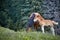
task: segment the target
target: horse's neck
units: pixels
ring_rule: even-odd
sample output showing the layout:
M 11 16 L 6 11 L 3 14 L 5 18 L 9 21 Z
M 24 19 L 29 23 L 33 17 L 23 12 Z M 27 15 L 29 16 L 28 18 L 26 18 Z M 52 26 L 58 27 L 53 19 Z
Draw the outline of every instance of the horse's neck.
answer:
M 41 21 L 45 19 L 40 15 L 40 18 L 39 18 Z

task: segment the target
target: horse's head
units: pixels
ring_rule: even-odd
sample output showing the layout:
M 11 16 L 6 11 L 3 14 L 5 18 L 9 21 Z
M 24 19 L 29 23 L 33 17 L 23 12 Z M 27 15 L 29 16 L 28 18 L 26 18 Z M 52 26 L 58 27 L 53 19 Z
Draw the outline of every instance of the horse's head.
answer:
M 38 13 L 35 13 L 34 23 L 35 22 L 40 20 L 41 21 L 45 19 Z
M 40 14 L 38 13 L 32 13 L 30 16 L 30 17 L 28 21 L 28 26 L 31 27 L 32 27 L 32 24 L 33 26 L 36 21 L 37 23 L 37 20 L 40 16 Z
M 35 14 L 34 21 L 34 22 L 38 21 L 39 18 L 40 20 L 40 14 L 38 13 L 33 13 Z

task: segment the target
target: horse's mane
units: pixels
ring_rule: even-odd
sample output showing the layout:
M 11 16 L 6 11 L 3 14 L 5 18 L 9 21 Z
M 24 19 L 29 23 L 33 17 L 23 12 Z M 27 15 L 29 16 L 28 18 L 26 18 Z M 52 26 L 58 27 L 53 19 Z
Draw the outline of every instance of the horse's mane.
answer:
M 39 19 L 44 20 L 44 19 L 40 13 L 37 13 L 39 18 Z
M 45 20 L 44 19 L 41 15 L 39 16 L 41 20 Z

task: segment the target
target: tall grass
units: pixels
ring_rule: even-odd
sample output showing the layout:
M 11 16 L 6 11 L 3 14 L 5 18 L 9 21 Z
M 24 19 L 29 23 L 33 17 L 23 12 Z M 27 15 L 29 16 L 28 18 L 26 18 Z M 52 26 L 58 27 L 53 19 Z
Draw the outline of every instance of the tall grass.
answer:
M 6 28 L 0 27 L 0 40 L 60 40 L 60 36 L 56 36 L 58 35 L 54 36 L 51 34 L 46 34 L 48 33 L 44 34 L 43 34 L 40 32 L 24 32 L 26 31 L 22 32 L 16 32 L 12 30 L 10 30 Z

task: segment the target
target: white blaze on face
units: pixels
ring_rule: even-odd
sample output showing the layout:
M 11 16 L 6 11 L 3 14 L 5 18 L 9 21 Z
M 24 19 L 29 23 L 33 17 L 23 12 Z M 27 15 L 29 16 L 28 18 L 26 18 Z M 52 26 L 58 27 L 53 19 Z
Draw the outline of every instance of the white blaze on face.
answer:
M 38 19 L 34 19 L 34 22 L 38 21 L 36 20 Z

